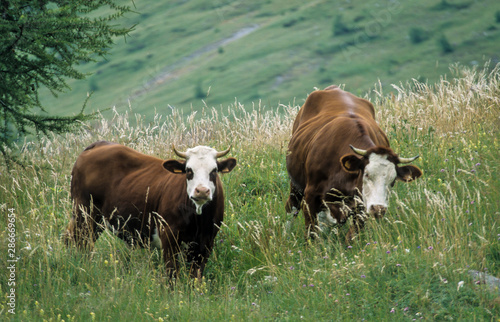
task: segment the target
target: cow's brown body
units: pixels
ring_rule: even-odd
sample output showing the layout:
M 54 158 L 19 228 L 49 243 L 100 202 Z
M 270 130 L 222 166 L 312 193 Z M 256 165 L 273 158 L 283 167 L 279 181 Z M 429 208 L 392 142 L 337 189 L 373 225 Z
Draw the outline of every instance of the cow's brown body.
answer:
M 317 214 L 321 212 L 330 213 L 334 221 L 338 224 L 343 224 L 352 212 L 341 211 L 342 203 L 355 210 L 354 199 L 355 194 L 361 196 L 363 181 L 363 171 L 346 171 L 341 161 L 342 157 L 352 153 L 351 145 L 361 149 L 386 155 L 397 160 L 397 155 L 390 149 L 389 142 L 385 134 L 376 123 L 373 105 L 369 101 L 357 97 L 333 85 L 323 90 L 319 90 L 310 94 L 298 114 L 294 123 L 286 160 L 288 172 L 291 180 L 290 189 L 290 196 L 286 205 L 287 212 L 296 214 L 302 208 L 308 233 L 315 230 L 317 223 Z M 356 229 L 354 225 L 348 236 L 348 240 L 353 237 Z M 408 176 L 404 181 L 411 181 Z
M 74 213 L 65 236 L 68 243 L 75 243 L 82 248 L 92 248 L 94 243 L 105 227 L 110 228 L 121 238 L 134 245 L 145 246 L 160 241 L 167 269 L 172 273 L 177 270 L 176 256 L 187 245 L 187 262 L 191 264 L 191 274 L 196 277 L 201 275 L 212 249 L 215 237 L 223 220 L 224 208 L 224 194 L 219 175 L 215 179 L 216 189 L 212 200 L 203 207 L 201 215 L 197 213 L 186 192 L 186 174 L 173 174 L 165 169 L 163 160 L 142 154 L 125 146 L 101 141 L 88 146 L 78 158 L 72 171 L 71 194 L 74 205 Z

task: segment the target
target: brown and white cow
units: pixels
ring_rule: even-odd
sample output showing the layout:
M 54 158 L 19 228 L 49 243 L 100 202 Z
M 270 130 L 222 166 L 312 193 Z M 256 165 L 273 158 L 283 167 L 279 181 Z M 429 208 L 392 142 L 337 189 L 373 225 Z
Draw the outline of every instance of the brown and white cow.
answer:
M 220 153 L 210 147 L 198 146 L 179 153 L 173 145 L 174 152 L 186 161 L 164 160 L 143 154 L 122 145 L 101 141 L 92 144 L 83 151 L 77 159 L 72 171 L 71 194 L 73 201 L 73 215 L 63 237 L 67 244 L 75 244 L 80 248 L 91 249 L 102 231 L 107 227 L 131 245 L 160 247 L 163 251 L 163 257 L 170 276 L 178 272 L 178 255 L 182 252 L 190 265 L 190 274 L 194 277 L 200 277 L 211 252 L 215 237 L 223 220 L 224 210 L 224 192 L 218 173 L 228 173 L 236 166 L 236 159 L 230 158 L 220 161 L 216 159 L 227 154 L 230 148 Z
M 421 176 L 422 172 L 418 167 L 411 165 L 398 165 L 411 162 L 417 158 L 401 158 L 391 149 L 386 135 L 376 123 L 374 108 L 370 102 L 345 91 L 335 86 L 330 86 L 323 90 L 313 91 L 299 111 L 294 123 L 286 157 L 287 169 L 291 180 L 290 187 L 290 195 L 286 204 L 286 211 L 296 216 L 301 208 L 304 213 L 307 235 L 315 235 L 319 219 L 321 225 L 331 226 L 344 224 L 350 215 L 354 215 L 354 223 L 346 237 L 347 242 L 351 241 L 364 223 L 364 213 L 380 219 L 385 213 L 388 205 L 389 190 L 397 179 L 407 183 Z M 362 201 L 358 204 L 355 199 Z

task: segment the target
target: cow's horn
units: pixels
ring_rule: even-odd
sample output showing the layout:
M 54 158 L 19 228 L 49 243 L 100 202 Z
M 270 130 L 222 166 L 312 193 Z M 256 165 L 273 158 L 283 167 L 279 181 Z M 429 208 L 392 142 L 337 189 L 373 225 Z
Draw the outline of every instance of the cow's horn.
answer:
M 403 158 L 399 157 L 398 160 L 400 164 L 405 164 L 410 163 L 420 157 L 419 156 L 418 154 L 417 156 L 410 158 Z
M 229 146 L 229 148 L 223 151 L 217 152 L 216 157 L 217 158 L 223 157 L 224 156 L 229 153 L 230 149 L 231 151 L 231 146 Z
M 360 149 L 353 147 L 355 146 L 350 145 L 350 148 L 357 154 L 363 156 L 365 156 L 367 152 L 368 151 Z
M 174 144 L 172 144 L 172 148 L 175 154 L 180 157 L 186 159 L 187 159 L 187 154 L 183 152 L 181 152 L 176 149 Z

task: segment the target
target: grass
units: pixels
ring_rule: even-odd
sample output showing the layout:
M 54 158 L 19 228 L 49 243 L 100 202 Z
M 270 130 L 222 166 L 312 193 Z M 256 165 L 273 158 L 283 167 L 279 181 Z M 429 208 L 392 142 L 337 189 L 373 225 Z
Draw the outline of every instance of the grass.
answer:
M 121 21 L 125 26 L 138 25 L 126 40 L 118 39 L 106 60 L 81 66 L 82 71 L 94 74 L 86 80 L 70 82 L 73 91 L 61 95 L 56 99 L 47 94 L 43 100 L 48 112 L 60 115 L 70 115 L 79 112 L 89 91 L 95 91 L 88 105 L 88 111 L 101 110 L 115 106 L 121 114 L 127 111 L 130 99 L 135 111 L 152 119 L 157 111 L 167 112 L 170 106 L 186 113 L 202 110 L 206 105 L 228 107 L 236 98 L 251 111 L 253 101 L 268 107 L 301 102 L 314 87 L 323 88 L 332 84 L 346 84 L 346 89 L 363 96 L 379 79 L 385 91 L 393 90 L 390 84 L 417 78 L 430 84 L 439 81 L 440 75 L 449 74 L 448 65 L 457 62 L 470 66 L 475 64 L 480 66 L 487 61 L 498 62 L 500 49 L 500 24 L 496 21 L 495 12 L 500 10 L 500 4 L 497 0 L 469 1 L 458 4 L 449 2 L 437 10 L 435 0 L 412 1 L 341 1 L 333 5 L 327 1 L 254 0 L 250 3 L 246 1 L 216 1 L 212 6 L 201 0 L 159 2 L 134 1 L 136 14 L 131 14 Z M 255 30 L 247 35 L 231 42 L 214 46 L 239 31 L 250 26 L 256 26 Z M 334 36 L 333 25 L 339 14 L 350 32 Z M 416 44 L 410 40 L 412 27 L 420 27 L 425 31 L 426 39 Z M 445 36 L 454 51 L 444 54 L 437 40 Z M 161 81 L 152 87 L 151 82 L 161 76 Z M 131 4 L 130 0 L 120 0 L 124 4 Z M 200 99 L 200 84 L 204 98 Z
M 4 265 L 0 266 L 0 316 L 2 320 L 31 321 L 84 321 L 131 320 L 146 321 L 191 320 L 203 321 L 224 320 L 250 321 L 267 319 L 282 320 L 431 320 L 498 321 L 500 314 L 499 293 L 471 277 L 469 269 L 500 276 L 499 178 L 500 64 L 494 68 L 476 69 L 452 66 L 453 78 L 445 78 L 431 86 L 417 81 L 398 85 L 387 95 L 379 84 L 369 96 L 376 107 L 378 122 L 386 132 L 395 151 L 404 156 L 421 155 L 414 163 L 424 170 L 424 176 L 411 184 L 397 183 L 392 193 L 388 213 L 382 221 L 370 221 L 355 243 L 348 247 L 343 243 L 346 226 L 311 243 L 304 240 L 304 220 L 300 216 L 289 225 L 284 208 L 288 190 L 285 156 L 292 123 L 299 106 L 283 105 L 270 108 L 261 105 L 245 106 L 236 101 L 227 109 L 205 109 L 197 113 L 156 114 L 151 122 L 143 114 L 134 114 L 132 109 L 85 125 L 83 132 L 26 143 L 22 148 L 25 167 L 0 168 L 0 238 L 7 241 L 9 214 L 15 214 L 15 249 L 18 260 L 15 264 L 15 316 L 9 313 L 9 272 Z M 157 251 L 130 248 L 107 232 L 98 240 L 95 251 L 89 255 L 65 247 L 59 240 L 71 213 L 69 193 L 71 167 L 78 154 L 91 142 L 103 139 L 122 143 L 145 153 L 165 158 L 174 157 L 169 145 L 174 142 L 180 149 L 202 143 L 222 149 L 232 144 L 231 156 L 238 158 L 238 168 L 223 177 L 226 194 L 226 215 L 203 280 L 196 283 L 183 275 L 173 286 L 167 283 L 161 259 Z M 2 242 L 0 248 L 2 258 L 7 258 L 9 245 Z

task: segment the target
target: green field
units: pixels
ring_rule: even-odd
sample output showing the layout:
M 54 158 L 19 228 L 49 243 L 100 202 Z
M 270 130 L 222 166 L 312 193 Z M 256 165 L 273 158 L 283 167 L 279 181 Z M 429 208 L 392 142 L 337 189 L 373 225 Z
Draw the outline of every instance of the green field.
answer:
M 363 96 L 380 80 L 385 91 L 394 91 L 391 85 L 413 79 L 433 83 L 446 75 L 450 76 L 449 64 L 457 62 L 467 66 L 476 65 L 482 66 L 487 61 L 498 62 L 500 50 L 500 2 L 496 0 L 473 1 L 469 0 L 377 1 L 373 0 L 331 1 L 266 0 L 246 1 L 219 0 L 210 2 L 200 0 L 180 1 L 140 1 L 134 1 L 136 11 L 119 22 L 124 26 L 137 26 L 127 39 L 118 39 L 106 61 L 81 65 L 81 70 L 92 74 L 87 80 L 68 82 L 73 89 L 56 99 L 46 93 L 41 96 L 48 112 L 64 115 L 72 115 L 79 112 L 89 91 L 94 92 L 87 111 L 101 110 L 115 106 L 121 114 L 133 107 L 133 111 L 145 115 L 150 121 L 156 113 L 167 115 L 172 108 L 188 113 L 207 107 L 226 108 L 237 100 L 249 111 L 255 104 L 274 109 L 279 103 L 287 105 L 301 104 L 314 87 L 323 88 L 332 84 L 345 84 L 345 89 Z M 445 52 L 439 40 L 444 36 L 451 46 L 451 52 Z M 122 4 L 132 4 L 127 0 L 122 0 Z
M 370 220 L 360 237 L 349 247 L 343 243 L 347 226 L 311 242 L 304 241 L 304 220 L 300 216 L 289 226 L 284 208 L 289 182 L 285 166 L 286 149 L 298 105 L 283 105 L 271 111 L 259 105 L 250 110 L 237 103 L 223 109 L 204 109 L 202 118 L 174 113 L 166 116 L 158 113 L 150 123 L 144 115 L 121 113 L 84 125 L 82 132 L 27 143 L 20 156 L 25 166 L 0 167 L 0 255 L 0 320 L 31 321 L 216 321 L 306 320 L 385 321 L 426 320 L 500 321 L 500 292 L 470 275 L 471 270 L 500 276 L 499 136 L 500 120 L 500 66 L 480 70 L 455 67 L 455 75 L 432 86 L 417 82 L 385 95 L 379 87 L 373 100 L 379 124 L 386 132 L 394 150 L 404 156 L 421 155 L 414 163 L 424 171 L 423 177 L 410 184 L 395 184 L 387 213 L 383 221 Z M 211 145 L 220 150 L 232 144 L 231 156 L 238 158 L 238 165 L 232 173 L 223 176 L 226 195 L 226 214 L 203 280 L 196 282 L 183 275 L 172 285 L 168 284 L 158 251 L 131 248 L 108 232 L 103 234 L 91 255 L 67 248 L 59 240 L 72 212 L 69 192 L 71 168 L 78 154 L 91 142 L 103 139 L 123 143 L 144 153 L 166 158 L 174 157 L 170 147 L 173 142 L 181 149 L 198 144 Z M 10 248 L 8 221 L 15 217 L 15 271 L 6 266 Z M 12 293 L 15 297 L 15 315 L 9 314 Z

